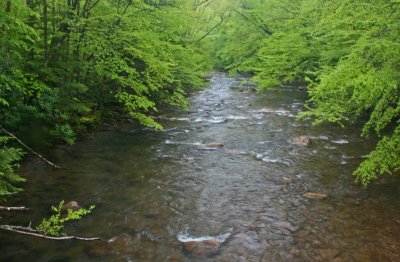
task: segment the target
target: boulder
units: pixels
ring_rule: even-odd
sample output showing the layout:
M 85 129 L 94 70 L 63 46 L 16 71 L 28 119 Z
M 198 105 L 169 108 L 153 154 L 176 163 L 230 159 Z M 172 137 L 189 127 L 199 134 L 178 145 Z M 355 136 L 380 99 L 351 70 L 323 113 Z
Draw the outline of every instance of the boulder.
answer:
M 314 199 L 322 200 L 328 197 L 327 196 L 327 195 L 320 193 L 308 192 L 303 195 L 303 196 L 307 198 Z
M 201 256 L 207 256 L 212 255 L 217 253 L 221 244 L 219 240 L 213 239 L 209 239 L 205 240 L 197 240 L 182 242 L 184 250 L 194 255 Z
M 71 201 L 63 205 L 62 210 L 65 211 L 69 209 L 76 210 L 82 209 L 81 208 L 77 202 L 75 201 Z
M 304 135 L 297 137 L 293 138 L 293 144 L 305 146 L 309 146 L 311 144 L 311 140 L 309 136 Z

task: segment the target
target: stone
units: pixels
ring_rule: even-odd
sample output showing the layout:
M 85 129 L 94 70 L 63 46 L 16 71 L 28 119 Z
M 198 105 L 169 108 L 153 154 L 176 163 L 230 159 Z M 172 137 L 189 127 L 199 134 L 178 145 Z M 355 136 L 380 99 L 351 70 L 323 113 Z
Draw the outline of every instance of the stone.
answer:
M 221 244 L 219 240 L 213 239 L 210 239 L 206 240 L 197 240 L 182 242 L 184 250 L 194 255 L 201 256 L 207 256 L 212 255 L 217 253 Z
M 159 216 L 160 214 L 160 212 L 156 211 L 147 211 L 149 212 L 145 212 L 144 215 L 146 218 L 155 218 Z
M 231 156 L 237 156 L 241 155 L 241 152 L 236 150 L 226 150 L 226 153 Z
M 76 210 L 82 209 L 81 208 L 77 202 L 75 201 L 71 201 L 63 205 L 62 210 L 65 211 L 69 209 Z
M 108 247 L 107 242 L 98 242 L 86 248 L 85 249 L 86 254 L 91 257 L 102 257 L 107 255 L 110 254 L 111 250 L 109 246 Z
M 308 192 L 303 195 L 303 196 L 307 198 L 314 199 L 322 200 L 328 197 L 327 196 L 327 195 L 320 193 Z
M 185 257 L 183 255 L 179 254 L 175 254 L 168 256 L 166 259 L 167 262 L 181 262 L 186 261 Z
M 132 240 L 131 236 L 125 233 L 122 234 L 117 236 L 116 236 L 108 240 L 107 242 L 110 246 L 113 251 L 117 253 L 125 253 L 129 251 L 132 246 L 133 241 Z
M 202 144 L 198 146 L 199 149 L 204 150 L 215 150 L 219 148 L 221 148 L 225 145 L 221 143 L 205 143 L 207 144 Z
M 224 146 L 224 144 L 220 143 L 206 143 L 208 144 L 204 144 L 203 146 L 209 148 L 219 148 Z
M 339 255 L 339 251 L 335 249 L 322 249 L 317 253 L 319 253 L 319 257 L 320 261 L 330 261 Z
M 304 135 L 297 137 L 293 138 L 293 144 L 305 146 L 309 146 L 311 144 L 311 140 L 309 136 Z

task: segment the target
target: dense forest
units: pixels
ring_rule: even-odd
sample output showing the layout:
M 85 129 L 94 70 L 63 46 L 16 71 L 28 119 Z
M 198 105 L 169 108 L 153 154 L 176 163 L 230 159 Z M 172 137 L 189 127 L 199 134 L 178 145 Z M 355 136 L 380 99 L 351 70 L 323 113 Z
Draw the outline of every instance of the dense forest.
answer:
M 356 180 L 365 185 L 381 175 L 399 173 L 400 166 L 400 0 L 365 0 L 361 1 L 341 0 L 237 0 L 233 1 L 215 0 L 162 0 L 158 1 L 124 0 L 1 0 L 0 5 L 0 179 L 0 200 L 4 201 L 8 195 L 18 192 L 24 179 L 15 173 L 16 168 L 24 153 L 18 142 L 9 135 L 14 135 L 36 150 L 42 150 L 56 143 L 73 144 L 77 135 L 106 121 L 128 116 L 143 125 L 163 129 L 154 119 L 159 108 L 165 105 L 187 108 L 186 96 L 188 92 L 206 86 L 206 76 L 214 69 L 225 70 L 233 74 L 248 74 L 257 83 L 260 92 L 280 85 L 307 86 L 309 97 L 307 109 L 298 118 L 313 120 L 315 124 L 334 123 L 345 128 L 347 124 L 356 122 L 364 125 L 359 135 L 380 137 L 376 147 L 354 173 Z

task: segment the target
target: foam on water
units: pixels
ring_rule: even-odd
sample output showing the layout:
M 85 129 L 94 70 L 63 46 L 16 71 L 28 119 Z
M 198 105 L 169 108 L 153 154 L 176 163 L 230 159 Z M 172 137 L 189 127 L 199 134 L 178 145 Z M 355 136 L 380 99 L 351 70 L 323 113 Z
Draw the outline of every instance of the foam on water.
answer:
M 216 236 L 206 236 L 196 237 L 186 234 L 179 234 L 177 237 L 179 241 L 183 242 L 196 241 L 213 240 L 217 240 L 222 243 L 232 234 L 230 233 L 227 233 Z
M 238 116 L 230 115 L 226 117 L 228 118 L 226 119 L 233 120 L 243 120 L 248 119 L 248 117 L 242 116 Z
M 190 118 L 184 117 L 172 117 L 170 118 L 169 119 L 169 120 L 176 121 L 190 121 Z
M 347 144 L 350 142 L 348 140 L 344 139 L 340 139 L 332 141 L 333 143 L 338 144 Z
M 263 160 L 261 161 L 273 163 L 277 163 L 281 161 L 278 159 L 274 159 L 267 157 L 265 157 L 261 159 Z

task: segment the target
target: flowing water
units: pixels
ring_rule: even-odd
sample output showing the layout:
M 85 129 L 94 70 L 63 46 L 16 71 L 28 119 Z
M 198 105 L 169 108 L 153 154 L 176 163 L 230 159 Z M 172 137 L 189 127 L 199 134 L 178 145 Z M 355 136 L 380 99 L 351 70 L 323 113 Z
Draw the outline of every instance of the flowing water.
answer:
M 113 241 L 90 242 L 68 241 L 60 242 L 0 231 L 0 261 L 381 261 L 400 261 L 400 224 L 399 199 L 400 181 L 394 176 L 382 180 L 365 189 L 354 183 L 351 173 L 366 153 L 374 147 L 376 139 L 363 140 L 359 137 L 360 129 L 355 126 L 344 129 L 333 126 L 314 127 L 308 122 L 296 121 L 295 115 L 304 108 L 306 92 L 289 87 L 271 90 L 261 95 L 255 94 L 246 79 L 232 78 L 222 73 L 214 73 L 209 88 L 193 95 L 190 112 L 176 111 L 169 112 L 160 121 L 165 127 L 164 131 L 140 129 L 127 125 L 122 125 L 115 129 L 96 132 L 93 137 L 68 148 L 59 147 L 51 153 L 50 158 L 66 169 L 53 170 L 35 158 L 29 158 L 20 170 L 29 180 L 24 186 L 25 191 L 14 197 L 10 204 L 28 204 L 32 209 L 26 213 L 2 214 L 1 224 L 38 224 L 41 218 L 50 215 L 49 206 L 57 204 L 57 200 L 78 201 L 82 206 L 97 205 L 92 214 L 67 226 L 67 234 L 83 236 L 99 236 Z M 209 256 L 196 256 L 184 251 L 181 241 L 214 238 L 222 242 L 218 252 Z M 308 147 L 293 145 L 292 138 L 309 134 L 313 143 Z M 325 200 L 309 199 L 304 196 L 306 191 L 327 194 Z

